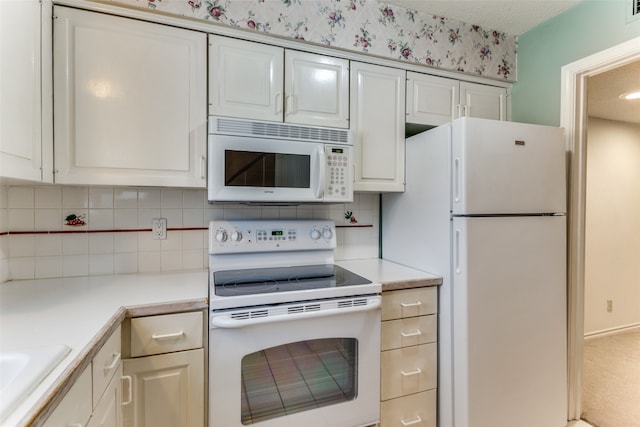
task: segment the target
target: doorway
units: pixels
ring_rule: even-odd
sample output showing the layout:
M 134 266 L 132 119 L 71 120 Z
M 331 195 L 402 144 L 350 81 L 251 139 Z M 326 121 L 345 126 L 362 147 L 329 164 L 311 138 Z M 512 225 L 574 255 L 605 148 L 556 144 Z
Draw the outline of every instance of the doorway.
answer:
M 568 312 L 569 318 L 568 344 L 569 366 L 569 407 L 568 420 L 579 420 L 582 412 L 583 360 L 584 349 L 583 344 L 585 319 L 584 314 L 585 282 L 585 229 L 586 207 L 586 177 L 587 157 L 586 153 L 587 131 L 587 82 L 588 78 L 633 62 L 640 59 L 640 38 L 636 38 L 562 67 L 561 126 L 566 129 L 569 170 L 568 180 L 569 184 L 568 270 L 569 302 Z

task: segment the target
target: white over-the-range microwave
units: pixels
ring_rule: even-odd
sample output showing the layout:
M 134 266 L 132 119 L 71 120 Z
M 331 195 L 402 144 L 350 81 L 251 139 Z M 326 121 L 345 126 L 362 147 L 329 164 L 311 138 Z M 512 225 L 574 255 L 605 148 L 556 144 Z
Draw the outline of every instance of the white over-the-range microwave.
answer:
M 215 116 L 210 116 L 208 126 L 208 198 L 210 202 L 232 202 L 266 204 L 335 203 L 353 202 L 353 180 L 352 139 L 350 130 L 342 129 L 241 119 Z

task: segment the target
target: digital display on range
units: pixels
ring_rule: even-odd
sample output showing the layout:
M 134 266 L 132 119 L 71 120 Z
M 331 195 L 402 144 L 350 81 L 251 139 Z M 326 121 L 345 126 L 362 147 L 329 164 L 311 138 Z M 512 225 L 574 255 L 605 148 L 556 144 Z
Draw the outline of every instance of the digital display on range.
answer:
M 344 153 L 344 149 L 340 148 L 333 148 L 331 149 L 332 153 L 335 153 L 340 154 Z
M 283 236 L 283 234 L 284 234 L 282 230 L 275 230 L 271 232 L 271 235 L 274 236 Z

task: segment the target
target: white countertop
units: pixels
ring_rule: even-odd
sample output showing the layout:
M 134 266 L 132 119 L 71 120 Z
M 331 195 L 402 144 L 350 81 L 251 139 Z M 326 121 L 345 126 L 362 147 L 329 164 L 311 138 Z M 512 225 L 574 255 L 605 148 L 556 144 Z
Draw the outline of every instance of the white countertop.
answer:
M 157 305 L 191 304 L 194 309 L 206 308 L 208 293 L 208 275 L 206 270 L 168 273 L 78 277 L 7 282 L 0 284 L 0 353 L 62 343 L 72 350 L 3 423 L 2 427 L 21 425 L 21 421 L 41 409 L 56 391 L 60 384 L 86 357 L 105 327 L 113 323 L 114 317 L 125 317 L 123 309 L 143 311 Z
M 385 291 L 418 287 L 441 285 L 442 281 L 442 277 L 426 272 L 411 268 L 389 261 L 382 259 L 362 259 L 360 260 L 354 260 L 336 261 L 336 264 L 342 267 L 368 279 L 382 284 L 382 291 Z

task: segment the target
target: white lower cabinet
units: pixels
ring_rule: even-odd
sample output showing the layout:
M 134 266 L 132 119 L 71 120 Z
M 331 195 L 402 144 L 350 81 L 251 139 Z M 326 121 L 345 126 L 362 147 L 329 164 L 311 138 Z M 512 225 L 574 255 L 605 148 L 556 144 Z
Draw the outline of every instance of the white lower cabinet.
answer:
M 124 418 L 126 426 L 144 427 L 198 427 L 204 426 L 204 349 L 186 351 L 124 360 L 124 370 L 125 376 L 130 376 L 132 384 L 132 400 L 131 404 L 124 406 Z
M 56 408 L 42 425 L 46 427 L 92 427 L 96 426 L 107 427 L 122 427 L 122 374 L 123 370 L 121 354 L 121 330 L 119 326 L 107 340 L 93 358 L 91 362 L 79 377 Z
M 130 322 L 130 337 L 128 341 L 132 358 L 124 359 L 124 375 L 131 383 L 131 403 L 123 406 L 124 416 L 124 425 L 130 427 L 205 427 L 205 403 L 204 399 L 205 379 L 203 337 L 204 319 L 202 311 L 134 318 Z
M 86 426 L 92 414 L 92 372 L 90 364 L 83 372 L 58 405 L 44 423 L 42 427 Z
M 435 427 L 437 418 L 437 288 L 432 287 L 410 289 L 382 292 L 381 358 L 381 406 L 380 427 L 399 427 L 404 426 L 427 427 Z

